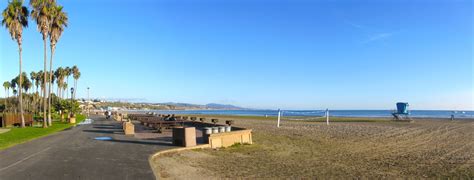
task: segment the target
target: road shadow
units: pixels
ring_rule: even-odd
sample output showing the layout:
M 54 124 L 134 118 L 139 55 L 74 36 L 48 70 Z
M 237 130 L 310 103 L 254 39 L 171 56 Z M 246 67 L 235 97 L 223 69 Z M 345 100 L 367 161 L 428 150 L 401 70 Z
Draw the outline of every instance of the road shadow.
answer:
M 117 125 L 111 124 L 94 124 L 94 126 L 98 126 L 109 127 L 114 127 Z
M 173 139 L 171 138 L 173 137 L 157 137 L 153 138 L 145 138 L 142 140 L 153 140 L 162 141 L 166 141 L 171 143 Z
M 118 131 L 111 130 L 113 131 L 101 130 L 83 130 L 83 132 L 97 133 L 112 134 L 119 134 L 123 131 L 118 130 Z
M 125 140 L 114 139 L 110 140 L 107 140 L 111 142 L 126 143 L 136 144 L 147 145 L 153 145 L 170 146 L 174 146 L 171 142 L 167 143 L 163 142 L 157 142 L 145 141 L 141 141 Z
M 93 128 L 98 129 L 112 129 L 110 130 L 117 129 L 123 129 L 121 127 L 109 126 L 93 126 Z

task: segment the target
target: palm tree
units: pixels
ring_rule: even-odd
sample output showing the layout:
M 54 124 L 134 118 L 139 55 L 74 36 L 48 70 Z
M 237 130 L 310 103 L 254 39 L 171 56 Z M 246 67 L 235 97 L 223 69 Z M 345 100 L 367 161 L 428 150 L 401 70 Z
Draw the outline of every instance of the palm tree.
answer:
M 37 87 L 37 90 L 36 90 L 38 94 L 38 89 L 39 89 L 38 87 L 39 85 L 40 87 L 41 88 L 43 87 L 41 86 L 40 85 L 41 85 L 43 81 L 42 82 L 43 76 L 43 71 L 41 71 L 37 72 L 37 74 L 35 84 Z
M 44 73 L 41 69 L 38 73 L 38 74 L 36 82 L 38 82 L 39 86 L 41 90 L 42 92 L 44 88 L 45 90 L 44 79 Z M 40 110 L 41 112 L 41 104 L 44 100 L 44 98 L 38 99 L 40 102 L 37 107 L 39 112 Z M 38 97 L 41 97 L 40 93 L 39 95 L 38 93 Z M 44 103 L 43 104 L 44 106 Z
M 7 7 L 2 13 L 3 18 L 2 22 L 2 26 L 5 26 L 8 30 L 13 40 L 17 40 L 19 51 L 19 76 L 22 72 L 22 39 L 23 28 L 28 26 L 28 20 L 29 12 L 27 7 L 23 6 L 23 1 L 17 0 L 13 0 L 9 2 Z M 21 118 L 21 128 L 25 127 L 24 114 L 23 116 L 22 94 L 21 85 L 22 79 L 20 75 L 19 92 L 19 102 Z
M 55 75 L 58 88 L 57 87 L 58 93 L 58 97 L 61 97 L 62 83 L 63 83 L 64 75 L 64 69 L 61 67 L 57 68 L 57 69 L 54 74 Z
M 32 95 L 32 106 L 37 107 L 35 106 L 37 102 L 36 101 L 36 94 L 38 85 L 38 82 L 36 81 L 37 77 L 37 73 L 33 71 L 31 72 L 30 73 L 30 80 L 31 78 L 33 88 L 36 89 L 36 90 L 33 90 Z M 36 108 L 33 109 L 34 114 L 36 114 Z
M 31 88 L 32 84 L 27 75 L 24 71 L 21 75 L 23 77 L 21 77 L 23 81 L 22 82 L 22 86 L 26 93 L 28 93 L 28 90 Z
M 11 80 L 10 83 L 10 87 L 11 85 L 12 90 L 16 90 L 18 80 L 17 82 L 17 78 L 15 78 Z M 16 97 L 16 92 L 15 95 Z
M 32 82 L 32 85 L 37 85 L 35 84 L 36 80 L 37 73 L 33 71 L 31 72 L 30 73 L 30 78 Z
M 3 86 L 5 89 L 5 110 L 7 110 L 7 100 L 9 97 L 9 90 L 11 85 L 9 81 L 5 81 L 3 84 Z
M 51 55 L 50 62 L 50 71 L 52 71 L 53 65 L 53 58 L 56 46 L 57 43 L 63 32 L 65 27 L 67 27 L 68 19 L 67 14 L 63 11 L 63 7 L 58 5 L 53 5 L 50 10 L 50 32 L 49 30 L 50 46 L 51 52 L 50 57 Z M 51 120 L 51 98 L 52 100 L 51 92 L 51 87 L 53 82 L 53 73 L 50 74 L 49 91 L 49 99 L 48 106 L 50 107 L 48 113 L 48 118 L 50 122 Z
M 75 91 L 73 93 L 73 99 L 75 99 L 77 90 L 77 82 L 81 75 L 81 72 L 80 72 L 78 67 L 75 64 L 72 69 L 73 73 L 74 83 L 74 87 Z
M 24 71 L 22 74 L 23 83 L 22 81 L 22 87 L 24 91 L 24 92 L 28 93 L 28 92 L 31 88 L 32 87 L 32 83 L 31 82 L 27 76 L 27 75 Z M 26 108 L 29 113 L 30 105 L 29 107 L 30 101 L 28 97 L 27 95 L 26 98 Z
M 65 81 L 62 86 L 63 90 L 63 93 L 69 94 L 68 93 L 67 91 L 68 85 Z M 63 95 L 64 97 L 64 94 Z
M 53 3 L 53 0 L 31 0 L 30 3 L 33 9 L 31 13 L 32 18 L 36 21 L 38 30 L 42 35 L 43 42 L 44 48 L 44 73 L 44 83 L 46 86 L 47 82 L 46 83 L 47 78 L 46 75 L 48 74 L 47 67 L 47 60 L 46 41 L 49 31 L 50 25 L 50 21 L 49 19 L 50 15 L 50 11 L 49 13 L 50 8 Z M 46 88 L 43 88 L 43 109 L 44 107 L 43 116 L 43 128 L 47 127 L 46 123 L 47 119 L 46 114 L 47 107 L 46 94 Z
M 55 72 L 53 71 L 51 71 L 52 76 L 50 81 L 53 83 L 51 89 L 52 92 L 54 89 L 54 82 L 56 79 L 55 74 L 54 76 Z
M 69 82 L 69 78 L 72 73 L 72 69 L 69 67 L 65 67 L 64 72 L 66 79 L 66 83 L 68 86 Z M 68 96 L 68 93 L 66 93 L 66 98 L 70 98 Z M 65 88 L 67 89 L 67 85 Z

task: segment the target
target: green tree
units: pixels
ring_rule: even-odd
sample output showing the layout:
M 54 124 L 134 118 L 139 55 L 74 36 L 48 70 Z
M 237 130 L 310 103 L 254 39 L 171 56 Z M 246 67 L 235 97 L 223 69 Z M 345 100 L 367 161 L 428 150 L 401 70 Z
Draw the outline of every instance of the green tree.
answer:
M 19 76 L 22 72 L 22 38 L 23 28 L 28 26 L 28 20 L 29 12 L 27 7 L 23 6 L 23 1 L 17 0 L 13 0 L 8 3 L 7 7 L 2 13 L 3 18 L 2 22 L 2 26 L 5 26 L 8 30 L 13 40 L 16 40 L 19 50 Z M 19 92 L 19 102 L 21 118 L 21 127 L 23 128 L 25 127 L 25 123 L 23 111 L 22 96 L 22 91 L 21 84 L 22 80 L 20 75 Z

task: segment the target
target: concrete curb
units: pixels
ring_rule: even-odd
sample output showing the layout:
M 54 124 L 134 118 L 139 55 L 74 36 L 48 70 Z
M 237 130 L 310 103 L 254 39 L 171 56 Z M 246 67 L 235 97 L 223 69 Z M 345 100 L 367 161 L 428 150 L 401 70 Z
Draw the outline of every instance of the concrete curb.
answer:
M 209 148 L 211 147 L 210 144 L 202 144 L 204 145 L 199 145 L 191 147 L 184 147 L 169 149 L 157 152 L 149 157 L 149 164 L 155 176 L 155 178 L 159 179 L 160 175 L 160 172 L 156 172 L 154 168 L 153 169 L 152 161 L 153 159 L 165 154 L 174 153 L 186 150 L 201 149 Z

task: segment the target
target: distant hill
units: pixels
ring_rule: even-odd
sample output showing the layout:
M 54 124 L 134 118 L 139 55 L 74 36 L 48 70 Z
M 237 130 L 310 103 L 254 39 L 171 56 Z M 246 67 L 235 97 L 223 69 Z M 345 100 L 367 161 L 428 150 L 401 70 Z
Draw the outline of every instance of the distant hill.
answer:
M 226 104 L 208 103 L 210 104 L 206 104 L 205 106 L 210 109 L 224 109 L 235 110 L 246 109 L 244 108 L 232 105 Z
M 126 109 L 144 109 L 167 110 L 244 110 L 248 108 L 244 108 L 228 104 L 209 103 L 209 104 L 204 105 L 185 103 L 170 102 L 162 103 L 149 103 L 145 102 L 139 103 L 124 102 L 116 101 L 110 102 L 112 101 L 105 101 L 97 104 L 96 106 L 103 108 L 112 107 L 118 107 Z M 0 109 L 1 107 L 1 102 L 0 104 Z
M 177 109 L 185 109 L 192 110 L 190 109 L 197 110 L 242 110 L 246 108 L 244 108 L 228 104 L 208 103 L 210 104 L 202 105 L 195 104 L 183 103 L 168 102 L 166 103 L 161 103 L 159 104 L 165 105 L 169 105 L 173 106 Z

